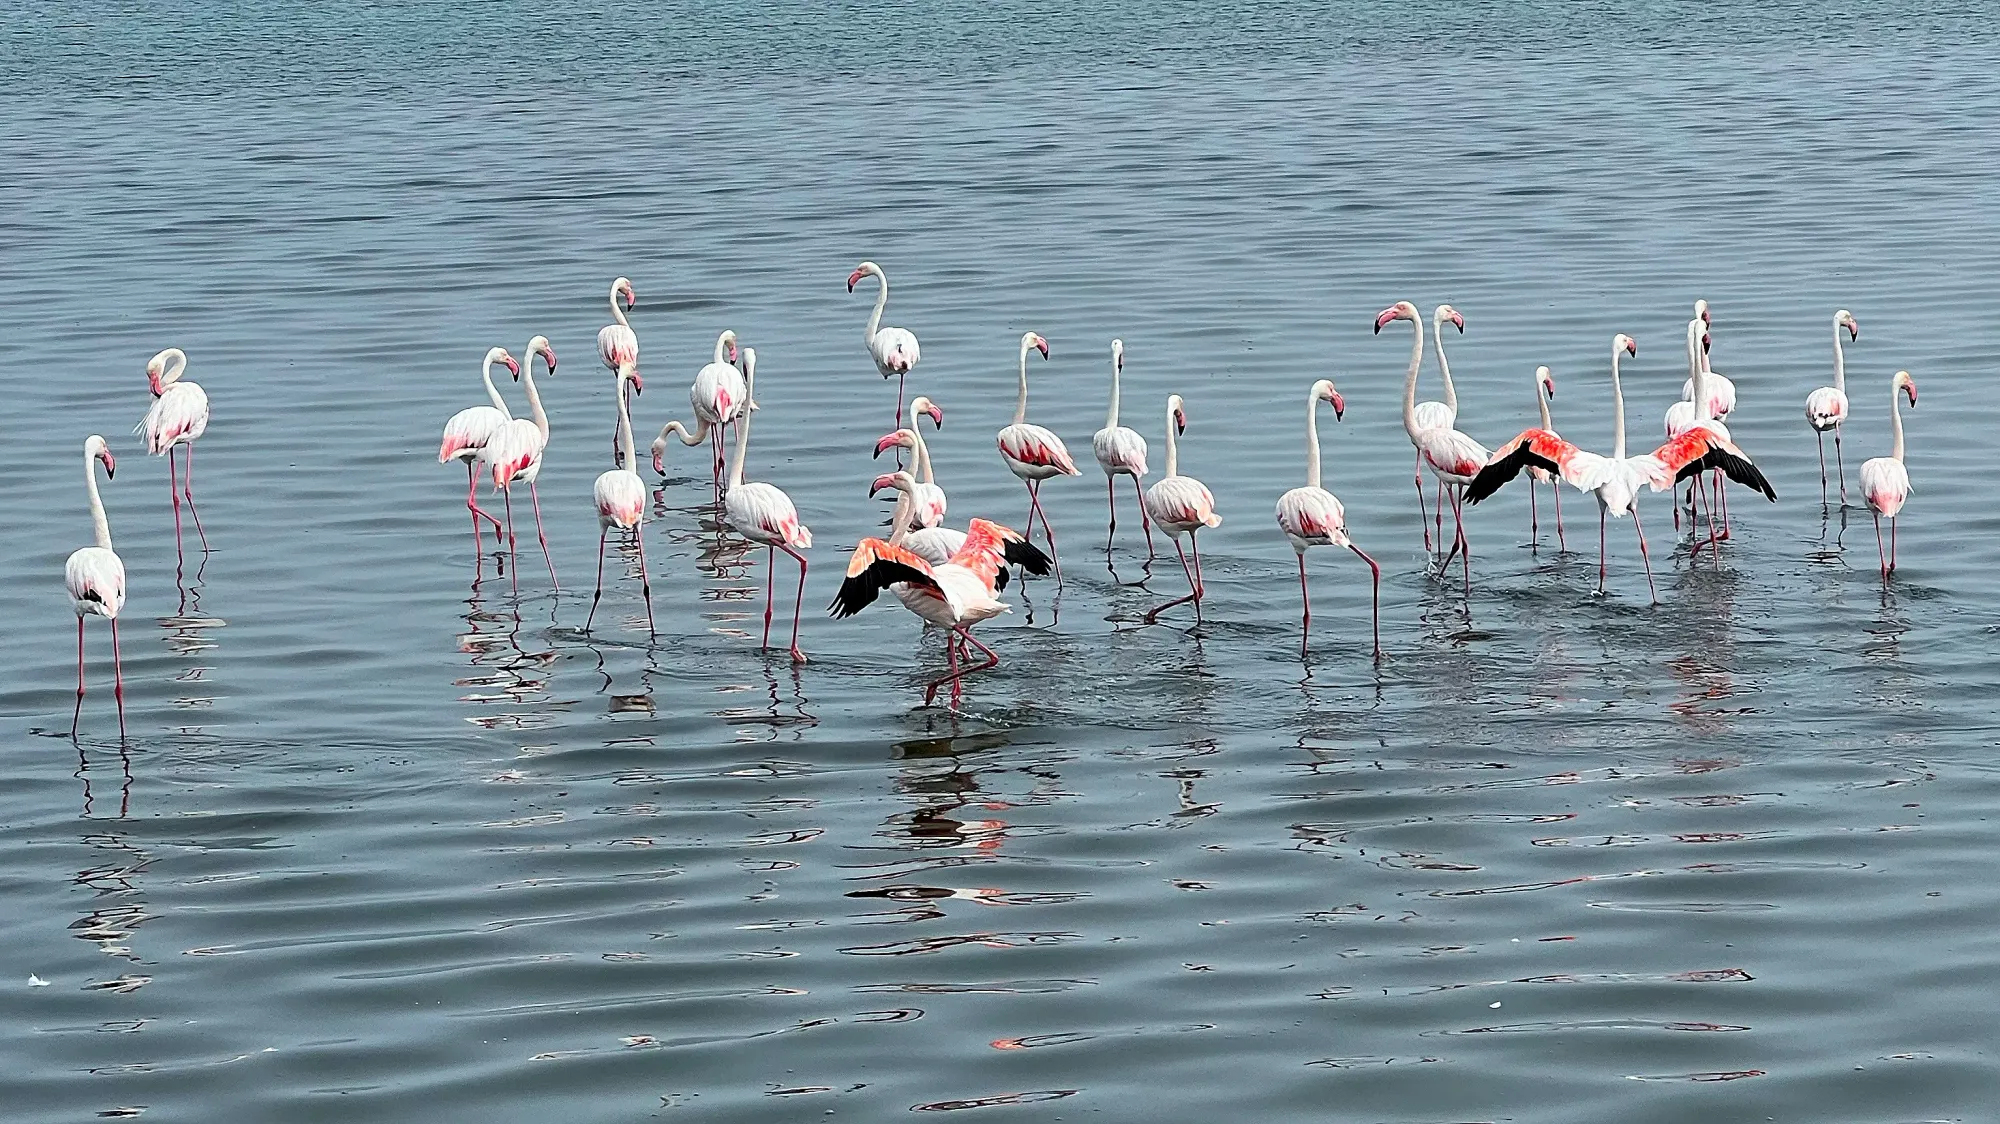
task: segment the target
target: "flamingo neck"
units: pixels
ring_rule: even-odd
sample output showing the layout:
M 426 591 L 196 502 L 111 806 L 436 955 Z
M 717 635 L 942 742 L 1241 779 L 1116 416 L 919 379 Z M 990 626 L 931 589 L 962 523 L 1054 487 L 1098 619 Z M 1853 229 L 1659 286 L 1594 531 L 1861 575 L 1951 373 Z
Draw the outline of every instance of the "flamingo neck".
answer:
M 1027 403 L 1027 355 L 1030 349 L 1030 344 L 1024 340 L 1021 345 L 1019 359 L 1019 373 L 1017 405 L 1012 424 L 1020 425 L 1025 422 Z
M 162 390 L 176 382 L 183 376 L 187 362 L 187 357 L 181 349 L 171 348 L 166 351 L 165 368 L 158 383 Z
M 1613 459 L 1622 461 L 1626 456 L 1625 414 L 1620 375 L 1620 358 L 1618 350 L 1614 349 L 1612 356 L 1612 365 L 1611 378 L 1614 397 L 1614 436 Z
M 1441 317 L 1433 324 L 1434 345 L 1440 369 L 1445 404 L 1455 417 L 1458 407 L 1458 402 L 1444 347 L 1445 334 L 1442 329 L 1444 322 Z M 1545 415 L 1543 425 L 1547 429 L 1548 423 Z
M 1538 404 L 1541 428 L 1545 431 L 1552 431 L 1552 421 L 1547 397 L 1540 376 L 1536 373 L 1535 380 L 1535 392 Z
M 727 362 L 726 358 L 728 345 L 733 344 L 738 340 L 733 330 L 725 330 L 718 338 L 714 348 L 713 363 L 723 364 Z
M 620 293 L 618 288 L 615 284 L 611 290 L 609 299 L 612 316 L 618 325 L 629 328 L 629 321 L 620 301 Z
M 1316 424 L 1318 398 L 1317 394 L 1308 394 L 1306 430 L 1307 438 L 1307 487 L 1319 488 L 1321 484 L 1321 455 L 1319 437 Z
M 740 353 L 743 363 L 746 386 L 746 399 L 737 419 L 737 441 L 730 467 L 727 482 L 728 488 L 733 490 L 742 483 L 750 426 L 750 420 L 755 404 L 754 385 L 755 351 L 746 350 Z
M 1901 386 L 1892 381 L 1892 422 L 1893 444 L 1891 458 L 1899 462 L 1903 461 L 1905 452 L 1905 441 L 1903 424 L 1901 414 Z M 100 521 L 100 536 L 106 536 Z M 93 500 L 95 496 L 95 486 L 93 481 Z M 101 521 L 101 510 L 98 515 Z
M 1407 432 L 1413 436 L 1417 433 L 1415 413 L 1415 397 L 1420 366 L 1423 358 L 1424 342 L 1421 318 L 1412 318 L 1414 333 L 1411 355 L 1407 371 L 1403 400 L 1403 421 Z
M 528 362 L 522 366 L 522 378 L 530 405 L 532 420 L 546 442 L 550 432 L 548 420 L 533 377 L 533 357 L 530 355 Z M 624 397 L 621 378 L 620 398 Z
M 914 505 L 912 493 L 899 485 L 897 500 L 892 512 L 891 521 L 892 531 L 887 541 L 891 546 L 900 546 L 906 541 L 914 515 L 913 509 Z
M 1170 402 L 1167 411 L 1165 432 L 1166 448 L 1166 460 L 1165 477 L 1177 477 L 1178 453 L 1175 412 Z
M 1120 386 L 1121 364 L 1118 360 L 1114 359 L 1108 411 L 1105 428 L 1110 429 L 1116 428 L 1119 423 L 1120 401 Z
M 927 443 L 921 433 L 921 427 L 917 418 L 911 417 L 911 431 L 915 439 L 915 451 L 922 483 L 929 484 L 934 483 L 934 475 Z
M 1834 363 L 1834 388 L 1841 393 L 1845 393 L 1844 370 L 1844 347 L 1841 339 L 1842 325 L 1836 321 L 1833 327 Z
M 489 358 L 482 363 L 482 377 L 490 400 L 494 407 L 498 409 L 505 418 L 512 419 L 511 412 L 506 402 L 497 389 L 492 377 L 493 360 Z
M 107 517 L 101 498 L 95 472 L 95 451 L 86 451 L 85 457 L 86 477 L 90 510 L 93 524 L 96 547 L 108 550 L 114 549 Z M 1899 429 L 1899 448 L 1900 452 L 1900 433 Z
M 616 395 L 619 410 L 618 437 L 622 454 L 621 464 L 629 471 L 636 472 L 636 447 L 631 422 L 628 397 L 625 392 L 626 370 L 621 368 L 616 377 L 617 384 Z
M 871 345 L 878 332 L 889 294 L 889 286 L 885 273 L 876 272 L 879 285 L 878 296 L 865 330 L 865 342 Z
M 670 436 L 677 438 L 684 446 L 694 447 L 707 441 L 707 423 L 698 421 L 696 432 L 690 433 L 677 419 L 669 422 L 662 428 L 658 439 L 663 441 Z
M 1704 365 L 1700 358 L 1700 321 L 1690 321 L 1688 337 L 1688 358 L 1692 385 L 1695 418 L 1699 421 L 1711 420 Z

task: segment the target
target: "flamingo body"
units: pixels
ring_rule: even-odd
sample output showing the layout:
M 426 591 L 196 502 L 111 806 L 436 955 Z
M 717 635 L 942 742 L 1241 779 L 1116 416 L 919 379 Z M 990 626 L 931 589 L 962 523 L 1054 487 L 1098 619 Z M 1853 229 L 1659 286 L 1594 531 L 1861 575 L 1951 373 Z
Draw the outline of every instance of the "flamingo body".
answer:
M 1124 475 L 1142 478 L 1147 474 L 1147 461 L 1148 447 L 1144 437 L 1131 428 L 1120 425 L 1101 429 L 1094 434 L 1092 442 L 1093 454 L 1108 477 Z
M 1017 423 L 1004 428 L 997 434 L 997 446 L 1009 469 L 1023 481 L 1039 481 L 1058 476 L 1077 476 L 1081 474 L 1061 439 L 1046 427 L 1025 423 Z
M 140 424 L 150 455 L 165 455 L 175 444 L 192 443 L 204 434 L 209 421 L 208 397 L 200 386 L 191 382 L 177 381 L 161 389 Z
M 726 516 L 730 527 L 745 537 L 762 545 L 806 549 L 812 546 L 812 532 L 800 521 L 793 501 L 780 489 L 765 482 L 743 482 L 731 488 L 726 495 Z
M 126 578 L 122 561 L 113 549 L 93 546 L 78 549 L 68 557 L 65 567 L 65 583 L 75 611 L 79 618 L 92 615 L 112 619 L 117 618 L 126 599 Z
M 1170 533 L 1177 535 L 1207 527 L 1218 527 L 1223 519 L 1216 513 L 1213 495 L 1201 481 L 1192 477 L 1175 475 L 1162 478 L 1145 491 L 1144 505 L 1152 520 Z
M 1877 457 L 1864 462 L 1860 470 L 1859 483 L 1864 498 L 1874 514 L 1886 518 L 1895 518 L 1905 504 L 1912 488 L 1906 467 L 1902 461 L 1892 457 Z
M 1836 428 L 1847 419 L 1849 412 L 1848 396 L 1842 391 L 1832 387 L 1820 387 L 1811 392 L 1806 400 L 1805 415 L 1810 427 L 1816 431 L 1823 432 Z
M 508 420 L 508 416 L 496 407 L 483 405 L 466 408 L 453 415 L 446 423 L 438 457 L 439 464 L 454 460 L 469 462 L 477 458 L 479 452 L 490 440 L 494 432 Z

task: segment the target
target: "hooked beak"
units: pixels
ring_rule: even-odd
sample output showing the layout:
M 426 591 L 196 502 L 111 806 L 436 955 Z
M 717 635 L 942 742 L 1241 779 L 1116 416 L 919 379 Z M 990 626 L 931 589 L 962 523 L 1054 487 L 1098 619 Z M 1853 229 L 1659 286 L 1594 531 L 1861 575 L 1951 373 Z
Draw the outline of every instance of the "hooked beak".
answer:
M 1374 327 L 1375 334 L 1379 334 L 1383 327 L 1400 317 L 1399 308 L 1392 307 L 1383 311 L 1375 318 Z
M 518 380 L 520 376 L 521 370 L 519 363 L 513 357 L 509 356 L 504 359 L 505 364 L 509 370 L 512 377 Z
M 1046 361 L 1049 357 L 1050 349 L 1046 340 L 1038 337 L 1034 345 Z
M 1556 390 L 1555 385 L 1552 380 L 1544 381 L 1543 386 L 1545 392 L 1548 398 L 1552 401 L 1556 395 Z
M 860 270 L 856 270 L 847 278 L 847 290 L 851 294 L 858 283 L 865 274 Z
M 888 434 L 879 439 L 872 454 L 871 459 L 879 457 L 887 449 L 901 445 L 900 432 Z
M 932 419 L 936 428 L 941 429 L 944 421 L 944 416 L 942 408 L 933 403 L 926 412 Z
M 1625 348 L 1629 355 L 1636 357 L 1636 341 L 1629 338 Z
M 636 291 L 628 287 L 623 293 L 627 310 L 629 311 L 636 308 Z
M 1185 414 L 1177 411 L 1175 415 L 1175 423 L 1177 435 L 1184 435 L 1186 427 Z
M 1917 404 L 1917 392 L 1913 383 L 1906 383 L 1904 389 L 1910 405 L 1915 408 Z
M 736 342 L 732 342 L 728 345 L 726 353 L 727 361 L 732 365 L 737 363 L 739 358 L 739 350 Z
M 665 474 L 663 456 L 663 452 L 659 451 L 655 451 L 652 455 L 652 460 L 654 471 L 658 474 L 664 476 Z
M 896 485 L 894 474 L 885 474 L 877 477 L 871 484 L 869 493 L 870 499 L 881 491 L 887 489 L 893 489 Z
M 1700 318 L 1705 325 L 1711 323 L 1711 317 L 1708 309 L 1705 306 L 1700 313 Z
M 1449 318 L 1461 334 L 1464 332 L 1464 320 L 1463 316 L 1454 310 Z
M 643 394 L 643 381 L 638 371 L 634 369 L 629 376 L 632 392 L 636 395 Z
M 1858 326 L 1855 322 L 1850 322 L 1846 325 L 1850 333 L 1850 337 L 1851 341 L 1858 341 Z
M 115 460 L 110 452 L 107 450 L 99 454 L 99 458 L 102 462 L 106 471 L 107 479 L 115 478 Z M 1914 405 L 1914 396 L 1912 399 Z
M 1335 413 L 1337 420 L 1343 419 L 1344 413 L 1344 398 L 1337 391 L 1330 396 L 1329 401 Z
M 156 398 L 162 394 L 163 388 L 161 384 L 161 377 L 159 373 L 154 371 L 149 370 L 147 373 L 151 395 Z
M 542 352 L 543 356 L 546 361 L 549 374 L 552 375 L 556 372 L 557 366 L 557 358 L 552 349 L 547 349 Z

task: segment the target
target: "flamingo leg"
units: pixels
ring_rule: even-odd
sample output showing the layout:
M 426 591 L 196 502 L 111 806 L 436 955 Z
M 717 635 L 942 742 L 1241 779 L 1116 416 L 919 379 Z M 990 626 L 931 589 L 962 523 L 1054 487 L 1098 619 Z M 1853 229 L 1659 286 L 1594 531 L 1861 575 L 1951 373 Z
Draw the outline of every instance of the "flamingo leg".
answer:
M 1465 534 L 1462 516 L 1463 485 L 1454 485 L 1452 499 L 1457 539 L 1464 578 L 1464 591 L 1469 602 L 1470 592 L 1470 576 L 1469 572 L 1470 556 L 1469 540 Z
M 1190 549 L 1193 559 L 1193 576 L 1194 602 L 1197 624 L 1202 623 L 1202 602 L 1205 595 L 1205 590 L 1198 545 L 1198 530 L 1189 532 Z
M 77 684 L 75 710 L 73 714 L 72 737 L 76 736 L 80 719 L 80 710 L 86 691 L 85 681 L 84 638 L 85 627 L 83 614 L 79 613 L 77 617 Z
M 504 502 L 509 549 L 507 553 L 509 560 L 517 561 L 518 552 L 511 519 L 511 489 L 502 488 Z M 518 564 L 509 568 L 511 587 L 518 598 Z
M 795 610 L 790 649 L 790 655 L 794 663 L 807 663 L 807 658 L 798 645 L 798 634 L 802 609 L 803 588 L 806 580 L 807 560 L 789 546 L 782 546 L 786 553 L 799 563 L 800 573 L 795 602 Z
M 1722 528 L 1719 537 L 1725 540 L 1730 538 L 1729 517 L 1726 494 L 1726 479 L 1722 470 L 1716 469 L 1714 475 L 1714 485 L 1716 498 L 1722 517 Z
M 1311 618 L 1310 605 L 1310 597 L 1307 584 L 1307 574 L 1305 562 L 1306 554 L 1300 549 L 1297 554 L 1302 601 L 1302 627 L 1300 652 L 1302 660 L 1307 656 Z
M 646 607 L 648 624 L 649 637 L 657 635 L 650 594 L 650 586 L 643 545 L 642 522 L 633 526 L 633 541 L 638 553 L 642 592 Z
M 1654 605 L 1658 603 L 1657 593 L 1650 564 L 1650 558 L 1647 543 L 1640 520 L 1636 503 L 1630 508 L 1649 585 L 1649 594 Z
M 1529 491 L 1531 502 L 1531 549 L 1538 552 L 1539 542 L 1538 511 L 1538 484 L 1531 477 Z
M 979 666 L 966 668 L 963 674 L 969 674 L 987 671 L 997 666 L 1000 662 L 999 658 L 995 652 L 972 636 L 969 631 L 969 625 L 959 630 L 962 645 L 968 644 L 977 649 L 986 656 L 986 662 Z
M 177 469 L 170 446 L 167 451 L 170 474 L 170 498 L 173 509 L 176 531 L 177 553 L 181 548 L 182 529 L 180 507 L 180 492 L 177 476 Z
M 1135 475 L 1132 478 L 1135 494 L 1141 516 L 1142 524 L 1148 543 L 1148 566 L 1156 556 L 1150 528 L 1150 521 L 1145 508 L 1143 493 L 1140 489 L 1139 477 Z
M 535 516 L 538 539 L 551 575 L 552 583 L 556 591 L 560 593 L 560 585 L 557 579 L 544 530 L 539 506 L 538 493 L 535 482 L 531 481 L 529 487 Z
M 1879 515 L 1872 515 L 1875 527 L 1876 536 L 1878 541 L 1878 558 L 1882 581 L 1886 585 L 1889 575 L 1889 564 L 1884 550 Z
M 1713 484 L 1707 493 L 1709 540 L 1712 557 L 1719 560 L 1719 543 L 1723 535 L 1719 533 L 1718 518 L 1721 507 L 1721 486 L 1719 482 Z
M 1109 521 L 1106 544 L 1107 568 L 1110 568 L 1110 557 L 1112 553 L 1113 539 L 1115 535 L 1116 521 L 1115 486 L 1113 477 L 1107 473 L 1107 502 L 1109 513 Z
M 767 546 L 767 593 L 764 617 L 764 630 L 760 651 L 769 651 L 769 633 L 773 615 L 772 609 L 775 553 L 775 546 Z
M 500 538 L 501 522 L 479 506 L 476 497 L 476 461 L 467 461 L 468 475 L 468 492 L 467 505 L 472 514 L 476 540 L 482 531 L 479 519 L 483 518 L 492 524 L 496 537 L 496 549 Z
M 969 655 L 965 649 L 963 634 L 953 630 L 947 633 L 948 648 L 955 644 L 957 656 L 952 665 L 953 677 L 951 684 L 951 705 L 954 710 L 958 710 L 962 707 L 964 676 L 965 672 L 958 660 L 969 660 Z
M 114 659 L 114 694 L 117 704 L 121 740 L 126 736 L 125 712 L 123 703 L 122 662 L 120 651 L 118 621 L 115 616 L 110 618 L 111 634 Z
M 1607 528 L 1608 510 L 1600 503 L 1600 581 L 1597 593 L 1601 596 L 1606 592 L 1607 566 Z
M 1558 540 L 1558 554 L 1566 553 L 1566 540 L 1560 501 L 1562 480 L 1559 476 L 1552 476 L 1551 485 L 1554 502 Z
M 182 479 L 182 490 L 187 502 L 189 513 L 196 527 L 204 552 L 209 548 L 192 493 L 192 464 L 193 442 L 189 441 L 185 446 L 185 470 Z M 171 450 L 168 455 L 171 459 Z
M 1823 431 L 1816 431 L 1822 494 L 1822 508 L 1826 507 L 1828 503 L 1827 484 L 1827 476 L 1825 471 L 1824 454 L 1825 435 Z
M 1063 578 L 1052 528 L 1044 511 L 1039 505 L 1039 481 L 1030 480 L 1027 484 L 1031 499 L 1030 529 L 1035 516 L 1039 515 L 1049 549 L 1049 554 L 1058 584 L 1058 592 L 1063 588 Z
M 1416 453 L 1415 469 L 1413 471 L 1413 478 L 1420 507 L 1420 524 L 1423 530 L 1426 554 L 1433 553 L 1430 516 L 1425 504 L 1425 494 L 1421 478 L 1422 454 L 1419 449 Z
M 595 611 L 602 596 L 603 572 L 604 558 L 609 527 L 608 524 L 601 527 L 596 582 L 591 607 L 587 616 L 584 632 L 589 634 Z
M 1382 655 L 1379 640 L 1379 602 L 1380 566 L 1372 557 L 1350 542 L 1349 549 L 1363 560 L 1371 569 L 1372 581 L 1372 628 L 1374 657 L 1378 663 Z
M 926 683 L 924 706 L 931 706 L 938 688 L 948 683 L 955 683 L 958 676 L 956 631 L 947 631 L 947 661 L 948 667 L 947 676 Z
M 1171 600 L 1149 611 L 1143 619 L 1143 623 L 1150 624 L 1155 623 L 1159 615 L 1166 610 L 1187 602 L 1196 600 L 1196 580 L 1194 572 L 1189 566 L 1186 553 L 1181 545 L 1179 535 L 1174 535 L 1173 541 L 1191 590 L 1188 595 Z
M 1436 523 L 1436 541 L 1441 547 L 1444 542 L 1442 532 L 1442 517 L 1444 506 L 1444 484 L 1440 479 L 1436 485 L 1436 493 L 1434 507 L 1434 512 Z
M 1892 574 L 1897 567 L 1896 534 L 1898 523 L 1898 519 L 1892 515 L 1890 522 L 1890 547 L 1888 568 Z
M 1836 448 L 1836 461 L 1839 474 L 1839 484 L 1842 506 L 1847 505 L 1844 475 L 1844 461 L 1842 455 L 1841 426 L 1837 423 L 1834 429 L 1834 436 Z

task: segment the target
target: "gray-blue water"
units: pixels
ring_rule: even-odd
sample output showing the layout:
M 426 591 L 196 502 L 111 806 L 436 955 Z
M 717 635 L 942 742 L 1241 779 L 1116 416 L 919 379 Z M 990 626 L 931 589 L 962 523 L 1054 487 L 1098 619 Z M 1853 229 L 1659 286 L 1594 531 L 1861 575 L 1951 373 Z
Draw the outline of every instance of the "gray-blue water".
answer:
M 2000 20 L 1984 4 L 1770 5 L 1027 5 L 976 5 L 200 8 L 32 3 L 8 15 L 0 108 L 0 440 L 10 467 L 0 548 L 0 1112 L 8 1121 L 767 1120 L 961 1110 L 1005 1120 L 1246 1118 L 1386 1121 L 1985 1120 L 2000 1093 L 1990 1030 L 1997 985 L 1995 516 L 1971 473 L 1989 442 L 2000 269 Z M 1613 524 L 1611 596 L 1597 599 L 1591 500 L 1571 492 L 1560 554 L 1545 493 L 1536 552 L 1520 486 L 1471 512 L 1473 598 L 1427 576 L 1398 405 L 1408 329 L 1369 330 L 1393 300 L 1456 304 L 1460 427 L 1493 446 L 1531 423 L 1533 365 L 1555 368 L 1557 426 L 1588 448 L 1609 447 L 1608 339 L 1638 337 L 1624 371 L 1634 448 L 1649 447 L 1683 379 L 1682 329 L 1696 296 L 1714 303 L 1715 366 L 1738 380 L 1731 430 L 1777 485 L 1775 506 L 1736 491 L 1720 565 L 1677 548 L 1666 496 L 1644 500 L 1662 601 L 1649 608 L 1628 522 Z M 932 447 L 955 514 L 1023 524 L 1027 498 L 991 445 L 1011 414 L 1019 333 L 1042 332 L 1029 415 L 1064 435 L 1086 474 L 1045 486 L 1068 586 L 1033 580 L 982 634 L 1005 662 L 968 685 L 963 714 L 918 706 L 944 650 L 888 599 L 849 622 L 824 619 L 846 552 L 886 511 L 865 494 L 894 401 L 860 342 L 872 295 L 841 284 L 864 256 L 890 271 L 889 322 L 916 330 L 925 356 L 913 383 L 948 412 Z M 787 488 L 814 532 L 801 668 L 758 654 L 764 555 L 706 526 L 706 454 L 676 449 L 645 532 L 662 635 L 648 646 L 636 583 L 620 558 L 593 637 L 582 637 L 613 402 L 591 344 L 616 274 L 638 285 L 645 432 L 686 411 L 684 388 L 725 326 L 759 349 L 760 403 L 748 474 Z M 433 459 L 443 418 L 480 400 L 478 358 L 541 331 L 558 349 L 542 503 L 565 593 L 554 597 L 537 550 L 476 583 L 460 469 Z M 1103 481 L 1087 451 L 1103 416 L 1112 336 L 1126 341 L 1125 416 L 1162 455 L 1163 397 L 1189 400 L 1182 469 L 1210 484 L 1226 522 L 1202 536 L 1207 625 L 1139 628 L 1144 609 L 1181 591 L 1177 563 L 1124 587 L 1103 567 Z M 1866 509 L 1824 510 L 1804 395 L 1831 379 L 1830 317 L 1853 310 L 1846 471 L 1887 450 L 1890 374 L 1916 375 L 1899 571 L 1885 591 Z M 1303 399 L 1314 378 L 1335 379 L 1348 411 L 1320 428 L 1355 539 L 1383 562 L 1384 662 L 1367 658 L 1365 570 L 1346 552 L 1314 552 L 1314 650 L 1298 659 L 1296 570 L 1270 506 L 1303 476 Z M 74 629 L 61 562 L 89 539 L 79 450 L 97 431 L 121 457 L 104 497 L 131 583 L 122 636 L 130 739 L 118 739 L 102 621 L 93 623 L 81 738 L 70 742 Z M 138 448 L 148 356 L 179 345 L 215 404 L 194 485 L 213 552 L 177 558 L 163 465 Z M 1120 513 L 1118 578 L 1138 579 L 1131 507 Z

